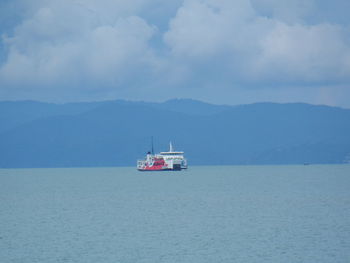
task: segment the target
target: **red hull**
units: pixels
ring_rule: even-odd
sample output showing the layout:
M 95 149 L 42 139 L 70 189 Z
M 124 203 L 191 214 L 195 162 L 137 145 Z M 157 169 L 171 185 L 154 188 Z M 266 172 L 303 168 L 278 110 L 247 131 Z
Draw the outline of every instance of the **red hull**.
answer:
M 144 169 L 137 169 L 140 171 L 161 171 L 170 170 L 169 168 L 162 166 L 152 165 L 154 166 L 147 167 L 149 166 L 142 168 Z

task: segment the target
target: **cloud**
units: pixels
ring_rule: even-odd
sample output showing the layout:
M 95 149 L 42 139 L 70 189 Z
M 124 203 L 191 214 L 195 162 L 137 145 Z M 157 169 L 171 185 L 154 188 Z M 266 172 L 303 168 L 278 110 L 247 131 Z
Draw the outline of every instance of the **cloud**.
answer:
M 30 88 L 35 86 L 44 90 L 50 89 L 64 89 L 64 87 L 84 89 L 98 88 L 100 86 L 114 88 L 124 81 L 141 66 L 151 66 L 154 61 L 152 50 L 147 43 L 157 30 L 141 18 L 137 16 L 104 17 L 93 12 L 94 6 L 83 7 L 76 5 L 66 11 L 63 5 L 55 8 L 52 6 L 39 8 L 34 15 L 17 26 L 12 37 L 4 36 L 4 41 L 8 48 L 7 61 L 0 67 L 0 77 L 2 85 L 6 84 L 15 88 L 26 86 Z M 101 22 L 99 18 L 106 21 Z M 96 9 L 97 13 L 101 11 Z
M 350 29 L 338 25 L 324 24 L 310 25 L 299 23 L 299 19 L 288 19 L 288 23 L 279 19 L 280 15 L 268 17 L 260 15 L 248 1 L 213 1 L 207 0 L 199 1 L 188 1 L 179 9 L 175 18 L 171 20 L 169 30 L 164 37 L 174 56 L 181 56 L 185 64 L 197 59 L 203 65 L 210 63 L 219 57 L 222 64 L 220 68 L 213 68 L 213 74 L 217 74 L 217 70 L 226 71 L 228 75 L 223 79 L 238 80 L 241 84 L 260 83 L 282 83 L 286 84 L 332 82 L 349 82 L 350 73 L 349 68 L 350 44 L 347 38 Z M 301 17 L 312 7 L 312 1 L 306 1 L 309 3 L 291 9 L 291 13 L 296 10 L 295 17 Z M 283 14 L 287 11 L 281 6 L 277 5 L 278 14 Z M 263 2 L 276 2 L 271 0 Z M 196 70 L 201 66 L 196 65 Z
M 302 23 L 315 9 L 317 3 L 313 0 L 296 0 L 292 1 L 284 0 L 251 0 L 252 5 L 256 11 L 260 16 L 264 16 L 275 19 L 281 22 L 289 24 L 298 23 Z
M 258 59 L 254 63 L 254 69 L 258 71 L 259 79 L 268 78 L 272 81 L 276 81 L 293 82 L 293 79 L 303 82 L 313 83 L 338 82 L 348 82 L 350 79 L 350 46 L 344 36 L 348 35 L 349 31 L 337 25 L 323 24 L 311 26 L 307 26 L 298 24 L 294 25 L 289 25 L 282 23 L 277 23 L 272 29 L 260 42 L 262 52 Z
M 171 47 L 173 54 L 194 57 L 212 56 L 221 52 L 225 52 L 229 49 L 231 49 L 238 45 L 240 41 L 234 34 L 240 32 L 246 21 L 253 17 L 252 10 L 247 1 L 243 0 L 237 2 L 227 1 L 185 1 L 184 5 L 179 9 L 175 18 L 170 21 L 170 30 L 164 34 L 164 41 Z
M 15 0 L 17 5 L 16 9 L 9 1 L 1 5 L 18 19 L 0 27 L 2 38 L 0 50 L 0 98 L 4 99 L 81 100 L 113 99 L 118 98 L 160 100 L 172 97 L 189 97 L 212 101 L 229 103 L 226 99 L 231 98 L 233 103 L 240 103 L 233 98 L 242 98 L 242 102 L 250 102 L 243 98 L 250 93 L 251 101 L 266 100 L 273 91 L 284 101 L 292 93 L 294 98 L 307 92 L 310 103 L 313 92 L 315 100 L 327 101 L 324 94 L 331 94 L 332 88 L 339 91 L 332 101 L 337 100 L 341 93 L 350 94 L 346 90 L 350 85 L 350 19 L 340 11 L 347 5 L 345 0 L 338 0 L 333 3 L 334 10 L 338 10 L 339 17 L 329 12 L 327 1 L 303 0 L 235 0 L 175 0 L 171 1 L 151 0 L 134 0 L 126 2 L 122 0 L 64 0 L 60 1 L 48 0 Z

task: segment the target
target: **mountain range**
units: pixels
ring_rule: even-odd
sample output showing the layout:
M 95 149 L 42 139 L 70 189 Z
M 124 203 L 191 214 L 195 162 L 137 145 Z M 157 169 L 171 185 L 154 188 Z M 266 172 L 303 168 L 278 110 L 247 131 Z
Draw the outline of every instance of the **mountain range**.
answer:
M 279 104 L 275 103 L 258 103 L 238 106 L 216 105 L 188 99 L 174 99 L 162 103 L 138 102 L 120 100 L 112 101 L 57 104 L 32 101 L 0 101 L 0 168 L 48 167 L 132 166 L 150 150 L 152 135 L 154 139 L 154 147 L 156 151 L 163 151 L 168 149 L 169 140 L 173 143 L 176 150 L 183 150 L 190 165 L 297 164 L 347 163 L 350 159 L 350 110 L 336 107 L 298 103 Z

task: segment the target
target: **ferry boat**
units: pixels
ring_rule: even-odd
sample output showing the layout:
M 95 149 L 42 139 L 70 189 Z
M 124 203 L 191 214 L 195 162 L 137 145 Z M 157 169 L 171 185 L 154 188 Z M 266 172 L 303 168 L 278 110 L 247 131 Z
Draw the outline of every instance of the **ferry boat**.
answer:
M 184 156 L 184 151 L 174 151 L 171 141 L 169 147 L 169 152 L 161 152 L 157 154 L 153 154 L 153 145 L 152 148 L 152 152 L 148 152 L 144 160 L 137 160 L 137 169 L 140 171 L 169 171 L 173 170 L 176 171 L 184 169 L 187 169 L 187 161 Z

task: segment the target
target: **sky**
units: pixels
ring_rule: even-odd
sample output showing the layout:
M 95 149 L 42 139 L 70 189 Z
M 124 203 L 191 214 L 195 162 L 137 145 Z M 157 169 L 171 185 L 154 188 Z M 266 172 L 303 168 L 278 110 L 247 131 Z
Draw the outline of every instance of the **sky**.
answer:
M 130 100 L 161 101 L 174 98 L 191 98 L 217 104 L 243 104 L 266 101 L 277 102 L 304 102 L 350 108 L 350 0 L 131 0 L 0 0 L 0 100 L 35 100 L 62 103 L 67 102 L 124 99 Z

